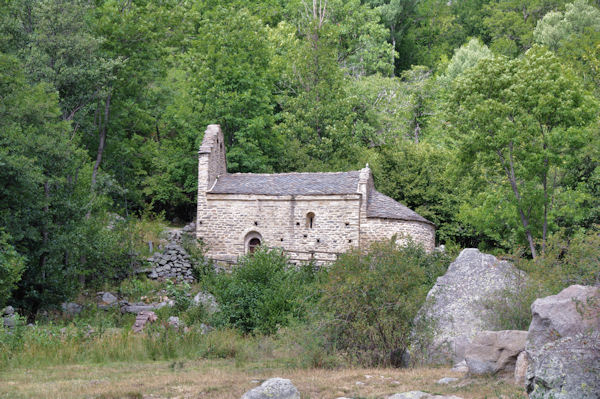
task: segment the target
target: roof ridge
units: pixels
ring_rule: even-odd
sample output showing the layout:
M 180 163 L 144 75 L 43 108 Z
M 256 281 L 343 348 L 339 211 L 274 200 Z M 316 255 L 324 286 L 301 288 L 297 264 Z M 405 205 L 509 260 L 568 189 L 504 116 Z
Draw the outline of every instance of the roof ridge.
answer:
M 354 170 L 350 171 L 326 172 L 293 172 L 271 173 L 260 173 L 244 172 L 228 173 L 219 177 L 230 176 L 241 176 L 239 175 L 248 176 L 271 176 L 294 175 L 327 174 L 340 174 L 359 173 L 361 170 Z

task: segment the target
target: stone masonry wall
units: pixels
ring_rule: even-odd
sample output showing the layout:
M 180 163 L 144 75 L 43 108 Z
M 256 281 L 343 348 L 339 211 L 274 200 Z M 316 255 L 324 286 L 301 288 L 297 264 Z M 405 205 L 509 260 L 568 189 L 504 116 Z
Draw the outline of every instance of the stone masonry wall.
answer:
M 413 241 L 422 245 L 426 251 L 432 251 L 435 247 L 435 229 L 432 225 L 415 221 L 406 221 L 389 219 L 375 218 L 364 218 L 361 223 L 361 248 L 367 248 L 372 242 L 386 240 L 390 238 L 395 234 L 397 235 L 397 242 L 402 243 L 407 235 L 412 237 Z
M 230 195 L 208 193 L 207 198 L 207 211 L 202 217 L 202 223 L 197 225 L 197 236 L 209 245 L 208 256 L 214 259 L 233 261 L 247 251 L 247 239 L 258 232 L 264 244 L 273 247 L 281 247 L 290 253 L 292 257 L 302 258 L 308 256 L 307 252 L 315 251 L 315 258 L 326 260 L 334 260 L 336 255 L 328 256 L 325 252 L 342 253 L 359 244 L 359 195 L 296 196 Z M 313 228 L 307 226 L 307 216 L 309 212 L 314 213 Z

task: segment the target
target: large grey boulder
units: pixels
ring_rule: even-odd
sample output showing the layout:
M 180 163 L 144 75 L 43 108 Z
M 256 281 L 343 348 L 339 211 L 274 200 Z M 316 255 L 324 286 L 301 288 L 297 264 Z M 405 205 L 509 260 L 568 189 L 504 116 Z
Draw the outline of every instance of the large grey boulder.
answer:
M 275 378 L 271 378 L 263 383 L 259 386 L 245 393 L 241 399 L 300 399 L 300 394 L 296 388 L 289 379 Z
M 525 277 L 524 273 L 515 268 L 510 262 L 499 260 L 492 255 L 482 253 L 477 249 L 472 248 L 463 250 L 444 275 L 438 278 L 433 288 L 429 292 L 424 306 L 419 313 L 418 320 L 423 320 L 433 328 L 433 337 L 432 342 L 427 349 L 430 363 L 441 363 L 452 362 L 456 364 L 462 361 L 471 338 L 478 332 L 497 329 L 492 323 L 493 311 L 484 307 L 484 301 L 489 299 L 505 290 L 514 289 L 517 281 Z
M 547 343 L 562 337 L 570 336 L 600 329 L 600 287 L 573 285 L 566 288 L 558 294 L 535 300 L 531 307 L 532 316 L 527 343 L 527 350 L 534 353 Z
M 530 363 L 527 370 L 526 387 L 531 399 L 563 399 L 572 398 L 585 399 L 600 398 L 600 288 L 588 286 L 572 285 L 556 295 L 538 299 L 532 305 L 532 316 L 526 348 Z
M 101 297 L 101 299 L 104 304 L 111 305 L 117 302 L 118 300 L 118 298 L 113 294 L 109 292 L 104 292 Z
M 527 390 L 530 399 L 600 399 L 600 332 L 591 333 L 565 337 L 546 344 L 537 352 L 527 372 Z
M 520 353 L 524 351 L 527 338 L 527 331 L 507 330 L 503 331 L 486 331 L 476 334 L 467 348 L 465 355 L 465 359 L 470 373 L 475 375 L 495 373 L 499 373 L 514 376 L 515 364 Z

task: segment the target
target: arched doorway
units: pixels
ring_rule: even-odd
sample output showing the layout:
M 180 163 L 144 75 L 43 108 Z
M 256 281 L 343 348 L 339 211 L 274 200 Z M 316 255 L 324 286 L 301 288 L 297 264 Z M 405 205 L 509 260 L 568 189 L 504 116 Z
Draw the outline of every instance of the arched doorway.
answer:
M 246 254 L 251 254 L 255 252 L 262 243 L 262 237 L 259 232 L 253 231 L 247 234 L 245 238 L 245 250 Z

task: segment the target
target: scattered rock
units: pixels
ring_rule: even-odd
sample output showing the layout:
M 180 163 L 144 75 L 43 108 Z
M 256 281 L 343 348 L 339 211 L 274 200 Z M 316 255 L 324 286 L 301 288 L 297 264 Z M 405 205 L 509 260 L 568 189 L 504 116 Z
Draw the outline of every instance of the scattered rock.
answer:
M 366 385 L 364 384 L 366 383 L 359 381 L 357 381 L 355 384 L 355 385 L 360 386 Z
M 388 397 L 387 399 L 427 399 L 431 398 L 431 395 L 427 393 L 420 391 L 409 391 L 411 392 L 397 393 Z
M 507 330 L 503 331 L 484 331 L 477 334 L 472 338 L 471 342 L 466 351 L 465 358 L 470 373 L 478 375 L 481 374 L 496 373 L 509 374 L 514 377 L 515 363 L 520 352 L 524 351 L 527 338 L 527 331 Z
M 121 313 L 129 313 L 138 314 L 144 311 L 154 311 L 170 304 L 166 301 L 162 301 L 164 302 L 157 303 L 145 304 L 141 303 L 131 304 L 124 304 L 121 308 Z
M 209 314 L 212 314 L 219 311 L 219 306 L 215 298 L 212 294 L 200 291 L 193 298 L 194 304 L 203 306 Z
M 64 312 L 71 316 L 73 316 L 77 315 L 83 310 L 83 306 L 73 302 L 66 302 L 61 304 L 61 307 Z
M 462 360 L 462 361 L 454 365 L 452 369 L 450 370 L 453 372 L 467 373 L 469 370 L 465 360 Z
M 409 391 L 411 392 L 398 393 L 391 396 L 387 397 L 387 399 L 463 399 L 452 395 L 448 396 L 440 395 L 433 395 L 420 391 Z
M 144 310 L 137 315 L 136 320 L 132 327 L 132 330 L 137 333 L 142 332 L 144 328 L 147 324 L 151 323 L 157 320 L 157 315 L 153 312 Z
M 15 312 L 14 308 L 13 307 L 9 305 L 10 306 L 6 306 L 2 311 L 2 314 L 6 316 L 12 316 Z
M 3 326 L 6 328 L 11 329 L 16 327 L 16 319 L 14 315 L 10 315 L 3 318 Z
M 459 379 L 454 377 L 445 377 L 437 381 L 437 384 L 444 385 L 450 384 L 455 382 L 459 381 Z
M 459 363 L 464 359 L 464 354 L 471 337 L 480 331 L 493 330 L 495 326 L 490 323 L 492 311 L 484 307 L 482 302 L 502 290 L 512 288 L 516 280 L 525 276 L 509 262 L 499 260 L 492 255 L 482 253 L 477 249 L 472 248 L 463 250 L 444 275 L 438 278 L 434 286 L 427 295 L 427 300 L 418 317 L 432 322 L 434 327 L 434 339 L 427 352 L 433 354 L 428 360 L 429 363 L 444 363 L 448 362 Z
M 530 364 L 526 376 L 526 387 L 530 399 L 565 399 L 570 398 L 587 399 L 600 398 L 600 287 L 574 285 L 565 289 L 556 295 L 538 299 L 532 305 L 532 316 L 526 348 Z
M 203 335 L 208 333 L 214 330 L 214 329 L 212 326 L 201 323 L 200 326 L 201 334 Z
M 515 364 L 514 377 L 514 383 L 522 387 L 525 387 L 526 383 L 527 370 L 530 363 L 529 358 L 526 351 L 522 351 L 518 356 Z
M 168 320 L 168 324 L 173 328 L 178 330 L 182 325 L 182 323 L 179 318 L 180 317 L 174 316 L 170 316 Z
M 241 399 L 300 399 L 300 394 L 296 388 L 289 379 L 275 378 L 271 378 L 263 383 L 259 386 L 245 393 Z
M 196 230 L 196 224 L 194 221 L 184 226 L 182 230 L 187 233 L 195 232 Z
M 104 292 L 101 297 L 101 299 L 104 304 L 111 305 L 117 302 L 118 300 L 118 298 L 113 294 L 109 292 Z

